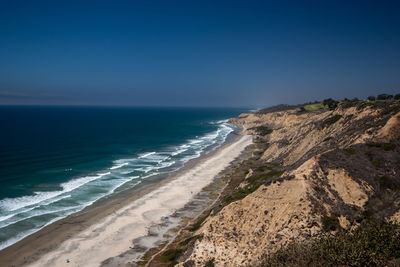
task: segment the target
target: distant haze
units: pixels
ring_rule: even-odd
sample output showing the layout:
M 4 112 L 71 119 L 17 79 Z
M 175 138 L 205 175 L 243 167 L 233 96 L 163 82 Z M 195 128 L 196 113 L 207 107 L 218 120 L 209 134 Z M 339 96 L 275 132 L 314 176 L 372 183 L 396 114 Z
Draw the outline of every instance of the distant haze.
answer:
M 164 1 L 0 1 L 0 105 L 95 105 L 140 106 L 227 106 L 260 107 L 283 103 L 293 104 L 330 97 L 341 98 L 364 97 L 381 93 L 400 93 L 400 1 L 395 1 L 233 1 Z

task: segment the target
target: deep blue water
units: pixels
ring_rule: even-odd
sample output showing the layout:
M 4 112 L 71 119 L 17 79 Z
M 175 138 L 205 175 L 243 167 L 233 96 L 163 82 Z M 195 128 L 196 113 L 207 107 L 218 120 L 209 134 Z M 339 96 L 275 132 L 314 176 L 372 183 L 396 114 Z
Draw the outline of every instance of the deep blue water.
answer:
M 9 245 L 50 223 L 82 209 L 99 199 L 119 191 L 131 188 L 150 176 L 175 170 L 182 166 L 184 162 L 200 156 L 204 152 L 221 145 L 234 127 L 224 121 L 247 110 L 239 109 L 173 108 L 122 108 L 100 107 L 0 107 L 0 241 L 0 249 Z

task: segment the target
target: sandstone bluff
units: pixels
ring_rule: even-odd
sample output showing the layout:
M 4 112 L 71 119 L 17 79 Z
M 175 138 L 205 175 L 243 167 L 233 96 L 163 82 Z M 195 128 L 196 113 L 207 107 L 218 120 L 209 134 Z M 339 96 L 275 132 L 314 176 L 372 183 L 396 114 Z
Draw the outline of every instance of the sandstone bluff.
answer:
M 172 263 L 181 266 L 257 266 L 265 255 L 271 254 L 294 241 L 309 240 L 325 232 L 333 233 L 346 229 L 356 229 L 366 220 L 371 219 L 400 222 L 400 152 L 400 105 L 399 101 L 370 103 L 361 101 L 354 103 L 344 103 L 333 109 L 325 108 L 309 111 L 295 107 L 279 108 L 275 110 L 267 109 L 241 115 L 229 121 L 244 128 L 244 133 L 253 135 L 254 143 L 249 155 L 230 173 L 230 181 L 220 199 L 204 213 L 200 220 L 192 222 L 177 239 L 181 242 L 170 245 Z M 157 260 L 148 263 L 149 267 L 161 264 Z

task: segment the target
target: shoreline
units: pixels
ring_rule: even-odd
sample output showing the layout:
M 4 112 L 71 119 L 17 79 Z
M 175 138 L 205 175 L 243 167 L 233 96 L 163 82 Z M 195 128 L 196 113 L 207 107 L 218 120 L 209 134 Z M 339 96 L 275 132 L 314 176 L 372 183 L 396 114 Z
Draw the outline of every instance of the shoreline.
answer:
M 228 196 L 239 182 L 243 180 L 243 164 L 254 156 L 254 146 L 256 145 L 253 141 L 250 145 L 244 148 L 238 157 L 234 160 L 222 171 L 216 176 L 210 184 L 203 188 L 199 195 L 200 201 L 208 201 L 202 205 L 198 203 L 198 200 L 193 199 L 182 209 L 178 211 L 178 215 L 182 218 L 181 223 L 177 228 L 173 237 L 162 242 L 158 246 L 154 246 L 145 252 L 140 258 L 133 261 L 127 266 L 164 266 L 168 265 L 162 257 L 165 252 L 170 251 L 174 251 L 174 249 L 180 249 L 180 246 L 185 246 L 189 245 L 199 237 L 196 233 L 206 219 L 218 209 L 222 208 L 221 204 L 221 200 Z M 193 206 L 202 206 L 199 208 L 194 216 L 185 217 L 184 215 L 191 210 Z M 105 264 L 101 266 L 115 266 L 118 264 L 110 265 Z
M 133 203 L 145 199 L 150 195 L 161 194 L 160 189 L 171 188 L 171 183 L 175 182 L 175 186 L 183 186 L 176 182 L 181 177 L 183 177 L 195 169 L 214 161 L 222 153 L 228 149 L 233 147 L 237 147 L 241 140 L 244 140 L 245 136 L 237 136 L 232 141 L 227 140 L 226 143 L 217 149 L 201 157 L 188 162 L 181 169 L 166 175 L 150 179 L 137 188 L 118 193 L 118 196 L 100 201 L 92 206 L 87 208 L 82 211 L 50 224 L 37 232 L 6 248 L 0 251 L 0 262 L 4 263 L 8 266 L 19 265 L 26 265 L 34 263 L 40 260 L 39 265 L 43 265 L 42 259 L 47 256 L 45 261 L 47 265 L 56 266 L 53 262 L 55 258 L 59 258 L 58 264 L 65 264 L 65 258 L 71 258 L 71 265 L 75 265 L 73 261 L 75 257 L 64 255 L 66 251 L 70 251 L 74 244 L 73 240 L 78 241 L 79 245 L 84 240 L 92 240 L 94 236 L 86 235 L 85 237 L 85 232 L 90 233 L 94 230 L 103 233 L 96 236 L 104 236 L 105 229 L 110 229 L 110 226 L 124 225 L 128 228 L 141 229 L 133 234 L 127 239 L 125 234 L 133 231 L 131 230 L 119 230 L 124 232 L 124 245 L 117 249 L 115 245 L 112 248 L 114 253 L 108 254 L 99 253 L 104 256 L 101 261 L 98 256 L 93 256 L 89 263 L 83 266 L 98 266 L 105 260 L 119 255 L 130 249 L 130 245 L 132 240 L 141 236 L 145 236 L 148 234 L 147 229 L 161 217 L 171 215 L 173 212 L 152 213 L 150 210 L 141 212 L 147 216 L 138 216 L 135 220 L 144 222 L 133 227 L 132 222 L 133 218 L 128 216 L 123 223 L 119 222 L 113 224 L 114 221 L 135 209 L 138 211 L 141 205 L 137 203 L 135 208 Z M 190 201 L 191 197 L 183 196 L 183 200 L 176 203 L 171 203 L 169 209 L 174 209 L 181 208 Z M 206 181 L 210 182 L 220 171 L 218 166 L 214 166 L 218 171 L 209 175 L 213 177 Z M 196 190 L 192 190 L 194 195 L 198 192 L 205 186 L 204 181 L 199 181 L 203 183 Z M 111 229 L 108 236 L 115 239 L 118 234 Z M 223 170 L 231 161 L 223 163 Z M 130 204 L 130 210 L 126 209 Z M 59 251 L 59 256 L 57 257 L 57 251 Z M 69 241 L 69 245 L 64 245 Z M 191 187 L 195 188 L 195 184 Z M 104 221 L 108 218 L 108 222 Z M 120 239 L 117 243 L 121 243 Z

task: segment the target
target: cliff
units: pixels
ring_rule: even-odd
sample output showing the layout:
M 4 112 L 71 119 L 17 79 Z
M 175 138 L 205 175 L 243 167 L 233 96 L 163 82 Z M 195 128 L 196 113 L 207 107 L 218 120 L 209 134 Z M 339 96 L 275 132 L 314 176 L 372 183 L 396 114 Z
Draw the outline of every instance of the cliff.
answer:
M 343 104 L 333 110 L 323 108 L 312 111 L 306 111 L 297 107 L 269 112 L 254 112 L 241 115 L 229 121 L 243 127 L 245 134 L 253 134 L 255 144 L 252 150 L 252 156 L 245 160 L 237 169 L 236 176 L 241 175 L 242 179 L 234 185 L 230 184 L 231 189 L 215 206 L 211 208 L 200 222 L 200 227 L 191 234 L 190 244 L 176 259 L 180 266 L 236 266 L 259 265 L 262 258 L 295 241 L 309 240 L 327 232 L 335 233 L 347 229 L 354 229 L 368 220 L 390 220 L 400 222 L 400 102 L 384 102 Z

